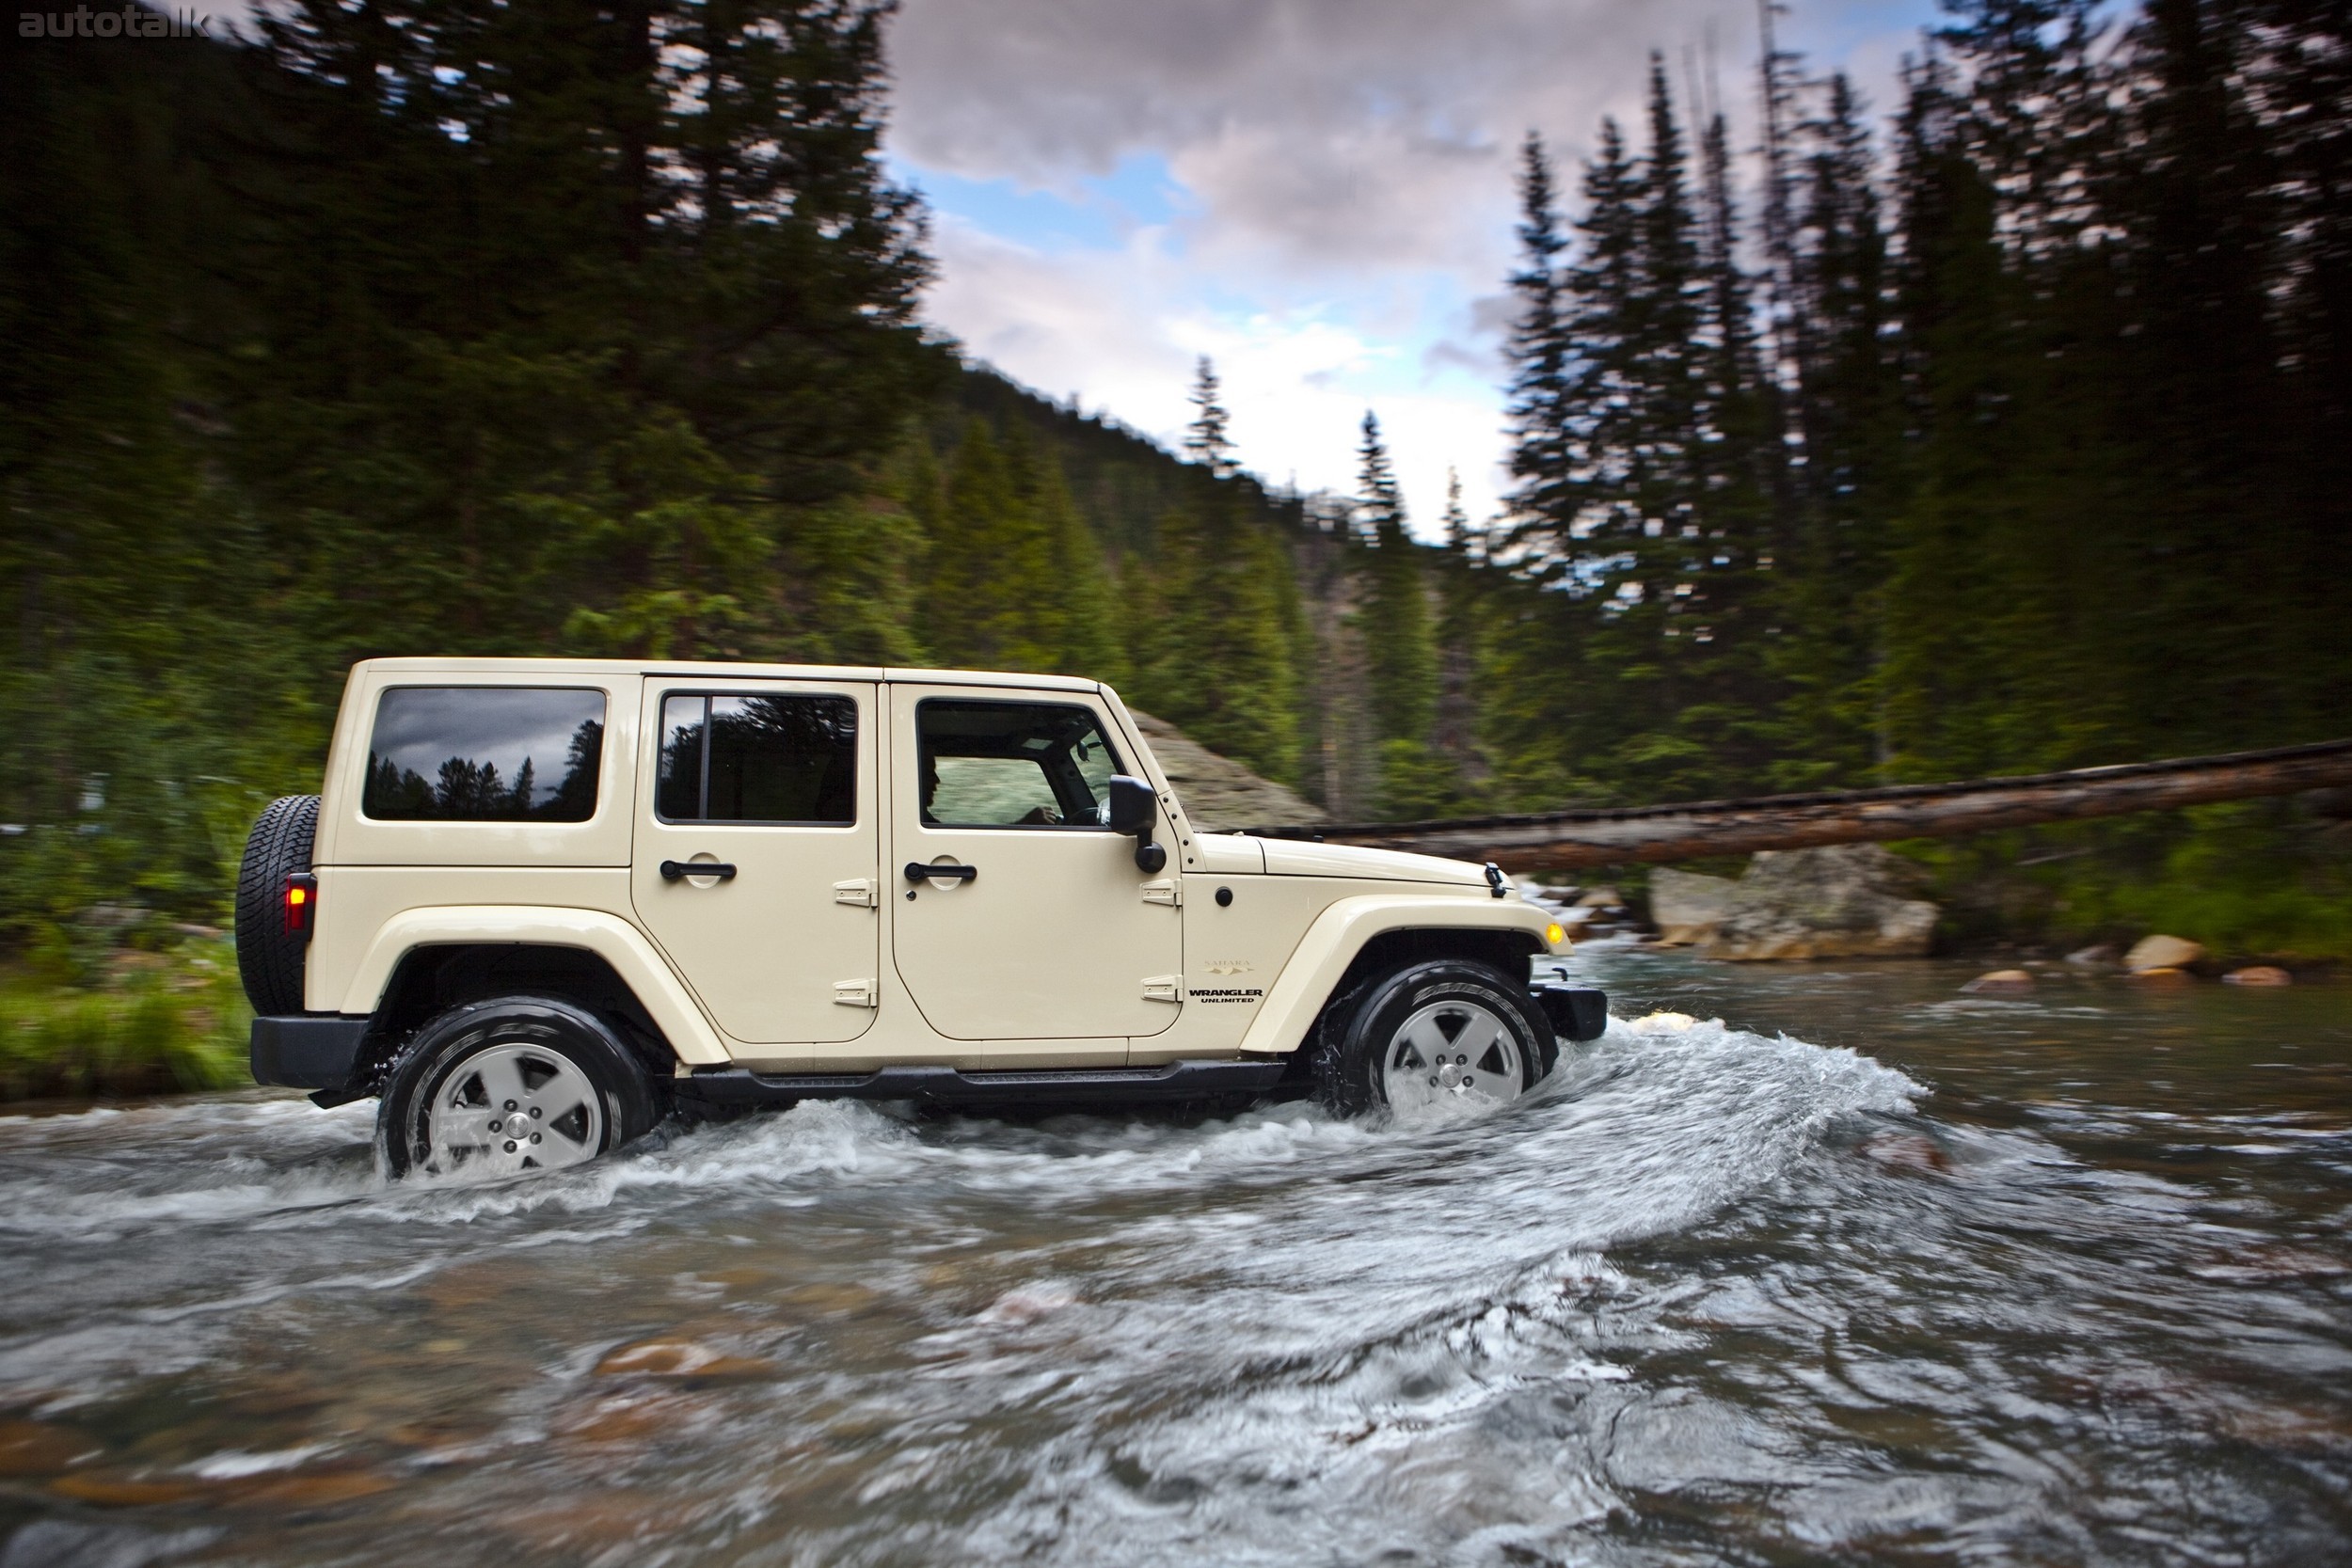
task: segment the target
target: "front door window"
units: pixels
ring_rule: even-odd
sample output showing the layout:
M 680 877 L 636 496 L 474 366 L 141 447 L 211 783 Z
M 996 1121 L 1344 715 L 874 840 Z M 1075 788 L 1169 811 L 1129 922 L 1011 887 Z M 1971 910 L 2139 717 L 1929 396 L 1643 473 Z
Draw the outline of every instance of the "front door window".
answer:
M 1091 710 L 1074 705 L 931 700 L 919 705 L 918 723 L 925 825 L 950 827 L 1057 827 L 1101 829 L 1106 822 L 1107 780 L 1120 770 L 1116 757 Z

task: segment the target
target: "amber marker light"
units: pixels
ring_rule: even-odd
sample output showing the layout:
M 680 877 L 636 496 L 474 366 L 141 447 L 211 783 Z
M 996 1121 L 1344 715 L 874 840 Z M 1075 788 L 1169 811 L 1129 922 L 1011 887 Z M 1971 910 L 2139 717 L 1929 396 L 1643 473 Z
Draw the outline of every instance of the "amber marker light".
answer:
M 1567 934 L 1564 926 L 1556 921 L 1547 925 L 1545 931 L 1546 942 L 1556 950 L 1567 940 Z

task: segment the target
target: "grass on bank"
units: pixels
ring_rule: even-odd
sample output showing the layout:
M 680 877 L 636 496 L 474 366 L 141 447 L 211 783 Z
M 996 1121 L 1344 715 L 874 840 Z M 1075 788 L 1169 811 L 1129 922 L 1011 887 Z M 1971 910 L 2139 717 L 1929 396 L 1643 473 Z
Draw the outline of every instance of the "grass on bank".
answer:
M 225 1087 L 248 1083 L 245 1043 L 250 1016 L 237 977 L 233 951 L 227 940 L 199 940 L 160 951 L 125 950 L 82 984 L 61 983 L 29 967 L 0 970 L 0 1102 L 63 1097 L 115 1097 Z

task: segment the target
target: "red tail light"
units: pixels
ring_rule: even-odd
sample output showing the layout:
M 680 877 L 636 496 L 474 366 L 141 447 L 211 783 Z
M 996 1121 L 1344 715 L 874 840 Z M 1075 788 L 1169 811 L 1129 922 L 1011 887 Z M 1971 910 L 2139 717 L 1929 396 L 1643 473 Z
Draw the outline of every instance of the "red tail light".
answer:
M 313 929 L 318 895 L 316 876 L 307 872 L 297 872 L 287 877 L 283 894 L 283 927 L 286 934 L 309 938 Z

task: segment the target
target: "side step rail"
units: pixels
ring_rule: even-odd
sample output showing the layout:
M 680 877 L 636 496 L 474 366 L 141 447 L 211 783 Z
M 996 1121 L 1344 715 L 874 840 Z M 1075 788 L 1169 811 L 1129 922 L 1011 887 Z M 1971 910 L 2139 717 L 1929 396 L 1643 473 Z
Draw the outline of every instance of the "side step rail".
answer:
M 931 1066 L 893 1067 L 864 1074 L 766 1074 L 740 1068 L 698 1069 L 675 1085 L 679 1095 L 717 1105 L 778 1104 L 811 1099 L 905 1100 L 939 1103 L 1093 1103 L 1163 1101 L 1271 1091 L 1284 1075 L 1286 1061 L 1182 1060 L 1156 1068 L 987 1071 Z

